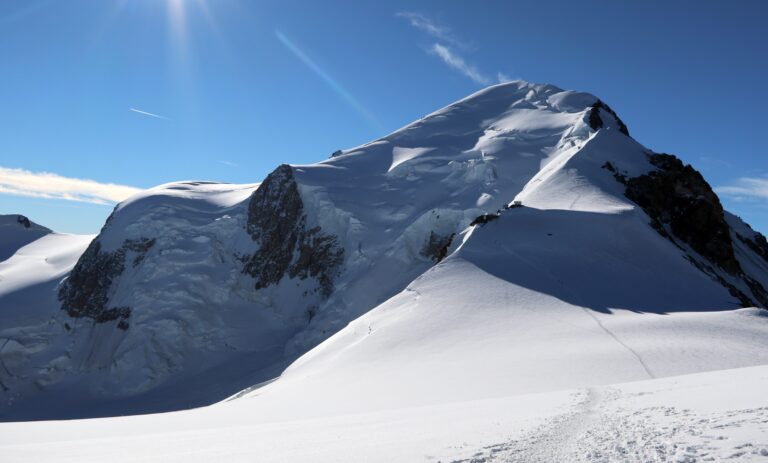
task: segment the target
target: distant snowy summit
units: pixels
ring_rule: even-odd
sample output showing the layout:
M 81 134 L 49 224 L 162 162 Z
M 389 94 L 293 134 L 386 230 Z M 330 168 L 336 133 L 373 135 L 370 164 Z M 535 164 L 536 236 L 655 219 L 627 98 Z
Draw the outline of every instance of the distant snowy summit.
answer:
M 0 215 L 0 262 L 10 257 L 19 249 L 25 245 L 51 232 L 51 230 L 29 220 L 26 216 L 18 214 L 10 214 L 8 215 Z
M 466 258 L 502 279 L 582 307 L 652 311 L 705 310 L 768 306 L 768 244 L 764 237 L 724 209 L 703 176 L 671 155 L 651 152 L 629 136 L 630 131 L 614 110 L 593 95 L 517 81 L 486 88 L 377 140 L 332 154 L 331 158 L 311 165 L 279 166 L 258 185 L 234 185 L 203 182 L 179 182 L 156 187 L 120 203 L 55 293 L 37 301 L 41 318 L 11 325 L 0 318 L 0 336 L 14 347 L 0 351 L 1 369 L 0 415 L 15 419 L 63 418 L 171 410 L 211 403 L 252 385 L 276 377 L 290 363 L 362 315 L 405 290 L 436 265 Z M 13 294 L 0 289 L 0 310 Z

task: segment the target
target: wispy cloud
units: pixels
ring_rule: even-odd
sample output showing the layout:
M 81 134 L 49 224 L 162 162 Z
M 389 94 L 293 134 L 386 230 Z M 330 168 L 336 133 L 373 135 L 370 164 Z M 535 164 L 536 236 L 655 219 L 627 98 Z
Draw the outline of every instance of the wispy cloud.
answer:
M 477 83 L 483 85 L 489 85 L 495 81 L 483 73 L 474 65 L 469 62 L 462 56 L 456 52 L 455 47 L 465 51 L 469 48 L 465 43 L 458 39 L 451 29 L 446 26 L 439 24 L 423 14 L 414 12 L 399 12 L 396 16 L 406 19 L 412 27 L 438 40 L 427 49 L 429 53 L 439 57 L 445 64 Z M 512 80 L 509 76 L 499 71 L 496 75 L 496 81 L 500 83 L 508 82 Z
M 218 162 L 224 165 L 231 167 L 239 167 L 239 164 L 226 160 L 219 160 Z
M 435 42 L 430 49 L 430 52 L 441 58 L 446 65 L 460 72 L 467 77 L 476 82 L 483 85 L 487 85 L 491 82 L 487 77 L 480 73 L 475 66 L 467 63 L 462 57 L 455 53 L 448 47 Z
M 142 190 L 130 186 L 108 183 L 101 183 L 93 180 L 65 177 L 54 173 L 44 172 L 33 172 L 22 169 L 0 167 L 0 194 L 6 194 L 18 196 L 34 197 L 75 201 L 99 204 L 111 204 L 119 202 Z
M 406 19 L 412 27 L 416 28 L 441 41 L 464 47 L 464 44 L 457 39 L 448 27 L 436 23 L 436 22 L 422 14 L 414 12 L 401 12 L 396 15 L 405 19 Z
M 736 181 L 733 185 L 720 186 L 715 188 L 716 193 L 736 200 L 755 199 L 768 199 L 768 178 L 750 177 L 742 177 Z
M 376 117 L 369 111 L 349 92 L 327 72 L 317 64 L 310 57 L 279 30 L 275 30 L 275 34 L 279 41 L 305 65 L 311 70 L 327 85 L 344 100 L 368 121 L 372 126 L 378 130 L 383 130 L 383 127 Z
M 152 113 L 134 108 L 129 108 L 130 111 L 143 115 L 147 116 L 164 120 L 169 120 L 167 117 Z

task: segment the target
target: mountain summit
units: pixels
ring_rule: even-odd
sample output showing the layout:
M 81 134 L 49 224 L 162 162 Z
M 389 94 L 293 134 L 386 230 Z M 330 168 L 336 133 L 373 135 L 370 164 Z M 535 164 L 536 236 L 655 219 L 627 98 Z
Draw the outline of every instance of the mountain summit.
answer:
M 733 352 L 746 351 L 766 330 L 752 325 L 760 310 L 718 312 L 727 309 L 768 306 L 768 242 L 723 206 L 699 172 L 669 154 L 654 153 L 636 142 L 617 113 L 595 95 L 517 81 L 484 89 L 368 144 L 334 153 L 330 158 L 312 165 L 279 166 L 259 184 L 237 185 L 183 181 L 152 188 L 120 204 L 56 290 L 56 305 L 40 299 L 46 316 L 26 326 L 3 327 L 1 414 L 12 419 L 68 418 L 170 410 L 208 404 L 279 375 L 293 360 L 308 352 L 264 392 L 279 395 L 307 385 L 291 379 L 300 376 L 322 391 L 352 369 L 339 368 L 340 359 L 395 389 L 414 386 L 387 378 L 398 368 L 424 380 L 412 397 L 460 400 L 462 388 L 429 389 L 457 381 L 457 364 L 479 378 L 505 362 L 533 372 L 527 381 L 498 381 L 477 387 L 486 395 L 567 387 L 564 376 L 552 373 L 558 353 L 536 340 L 564 338 L 584 355 L 574 355 L 569 376 L 582 386 L 761 363 L 768 360 L 728 354 L 714 355 L 711 364 L 691 360 L 714 352 L 703 347 L 668 361 L 645 349 L 637 333 L 675 331 L 675 322 L 626 315 L 692 312 L 691 324 L 699 335 L 717 325 L 733 328 L 720 341 Z M 538 349 L 533 364 L 505 357 L 511 350 Z M 614 321 L 626 330 L 626 340 L 607 326 Z M 492 352 L 479 362 L 480 341 Z M 381 406 L 400 406 L 396 393 Z M 595 358 L 605 362 L 606 368 L 594 369 Z

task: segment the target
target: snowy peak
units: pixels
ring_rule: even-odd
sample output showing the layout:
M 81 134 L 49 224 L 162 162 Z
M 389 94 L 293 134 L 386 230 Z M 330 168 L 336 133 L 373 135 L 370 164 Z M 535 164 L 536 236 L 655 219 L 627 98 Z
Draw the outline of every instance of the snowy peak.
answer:
M 0 263 L 10 257 L 20 248 L 30 243 L 51 232 L 51 230 L 29 220 L 26 216 L 18 214 L 12 214 L 8 215 L 0 215 Z

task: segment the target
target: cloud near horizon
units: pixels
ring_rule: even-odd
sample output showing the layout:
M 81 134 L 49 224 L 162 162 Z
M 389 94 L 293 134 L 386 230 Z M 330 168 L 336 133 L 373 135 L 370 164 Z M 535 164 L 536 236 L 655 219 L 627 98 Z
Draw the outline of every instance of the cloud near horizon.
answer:
M 34 172 L 23 169 L 0 167 L 0 194 L 74 201 L 97 204 L 108 205 L 122 201 L 143 190 L 131 186 L 109 183 L 101 183 L 93 180 L 65 177 L 51 172 Z
M 736 200 L 753 199 L 768 199 L 768 178 L 750 177 L 741 177 L 734 183 L 736 184 L 717 187 L 714 189 L 716 193 Z

